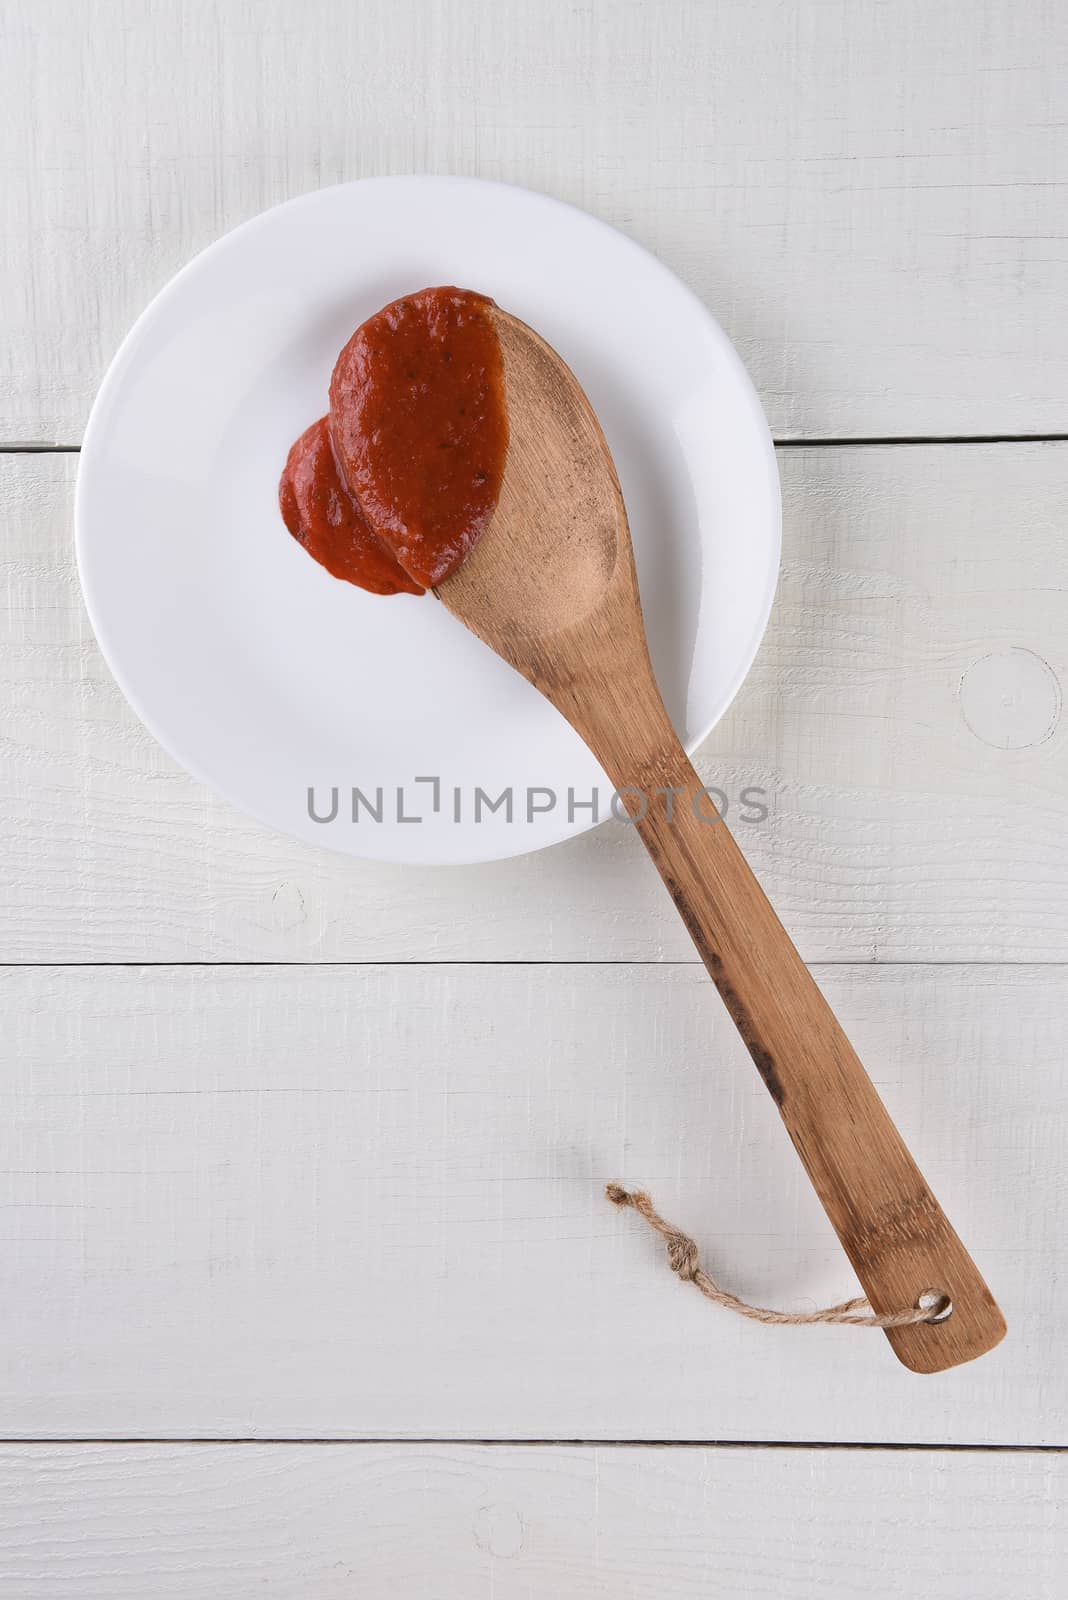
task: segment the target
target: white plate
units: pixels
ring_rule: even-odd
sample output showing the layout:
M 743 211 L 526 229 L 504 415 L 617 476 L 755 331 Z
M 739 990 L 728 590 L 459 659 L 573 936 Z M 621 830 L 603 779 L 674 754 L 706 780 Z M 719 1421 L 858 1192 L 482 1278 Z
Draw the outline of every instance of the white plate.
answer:
M 603 422 L 626 498 L 653 661 L 670 714 L 691 751 L 724 713 L 752 661 L 767 622 L 780 556 L 780 510 L 775 456 L 756 394 L 725 335 L 704 307 L 665 267 L 630 240 L 585 213 L 528 190 L 439 176 L 376 179 L 321 190 L 266 212 L 201 253 L 148 307 L 121 347 L 100 389 L 84 439 L 76 506 L 78 563 L 91 619 L 107 660 L 135 711 L 176 760 L 235 804 L 283 832 L 355 855 L 422 863 L 488 861 L 543 847 L 592 826 L 590 809 L 569 808 L 599 785 L 603 819 L 611 792 L 597 763 L 556 711 L 429 597 L 373 597 L 326 574 L 284 530 L 277 507 L 277 481 L 292 439 L 324 411 L 335 357 L 357 324 L 389 300 L 428 285 L 452 283 L 484 292 L 544 334 L 573 368 Z M 477 787 L 493 798 L 510 787 L 514 807 L 473 817 Z M 354 785 L 381 811 L 381 822 L 350 798 Z

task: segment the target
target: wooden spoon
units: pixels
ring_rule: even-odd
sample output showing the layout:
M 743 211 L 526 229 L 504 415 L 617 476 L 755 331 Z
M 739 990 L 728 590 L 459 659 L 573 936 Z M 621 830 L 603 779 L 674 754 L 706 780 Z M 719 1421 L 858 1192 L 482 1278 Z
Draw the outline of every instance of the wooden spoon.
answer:
M 917 1372 L 939 1372 L 984 1353 L 1001 1341 L 1006 1324 L 985 1283 L 928 1187 L 840 1026 L 724 824 L 700 820 L 715 813 L 660 701 L 647 648 L 625 508 L 609 450 L 587 396 L 556 352 L 525 324 L 494 309 L 504 362 L 510 439 L 501 494 L 491 523 L 464 563 L 434 591 L 452 613 L 537 687 L 580 733 L 618 790 L 630 789 L 648 799 L 642 816 L 637 793 L 627 803 L 635 824 L 768 1089 L 873 1308 L 882 1315 L 915 1307 L 931 1290 L 950 1298 L 952 1309 L 944 1318 L 885 1330 L 899 1360 Z

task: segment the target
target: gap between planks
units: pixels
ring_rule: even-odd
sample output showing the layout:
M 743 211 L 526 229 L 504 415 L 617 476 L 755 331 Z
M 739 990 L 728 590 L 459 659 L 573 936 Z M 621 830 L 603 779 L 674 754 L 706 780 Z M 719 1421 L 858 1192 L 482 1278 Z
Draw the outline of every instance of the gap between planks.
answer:
M 856 447 L 955 445 L 989 445 L 1046 442 L 1068 442 L 1068 433 L 1007 433 L 951 435 L 941 434 L 918 435 L 775 438 L 772 443 L 776 449 Z M 0 454 L 81 454 L 82 445 L 76 444 L 36 441 L 0 443 Z
M 152 970 L 196 968 L 253 968 L 372 969 L 461 967 L 493 969 L 507 967 L 540 968 L 638 967 L 659 969 L 703 967 L 700 958 L 617 958 L 592 956 L 586 959 L 564 958 L 504 958 L 494 960 L 483 957 L 386 959 L 287 960 L 222 958 L 214 960 L 126 960 L 74 961 L 52 960 L 0 961 L 0 972 L 34 970 L 72 971 L 104 969 Z M 1068 968 L 1068 961 L 1052 958 L 1037 959 L 1021 958 L 946 959 L 899 959 L 817 958 L 804 964 L 810 968 L 835 969 L 855 968 L 881 970 L 918 968 L 929 969 Z
M 43 1437 L 0 1436 L 0 1447 L 93 1447 L 114 1446 L 151 1448 L 182 1446 L 276 1447 L 280 1446 L 349 1447 L 401 1446 L 414 1447 L 452 1446 L 508 1449 L 512 1448 L 613 1450 L 638 1448 L 687 1451 L 713 1449 L 727 1451 L 752 1450 L 803 1452 L 865 1452 L 985 1454 L 1067 1454 L 1068 1445 L 990 1443 L 841 1441 L 636 1438 L 614 1439 L 500 1437 L 490 1438 L 436 1435 L 418 1436 L 216 1436 L 55 1436 Z

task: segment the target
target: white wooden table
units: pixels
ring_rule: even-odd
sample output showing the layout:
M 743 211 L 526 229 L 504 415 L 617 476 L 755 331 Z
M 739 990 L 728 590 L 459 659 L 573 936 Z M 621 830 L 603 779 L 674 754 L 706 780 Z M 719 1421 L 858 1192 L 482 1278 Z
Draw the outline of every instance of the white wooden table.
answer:
M 7 1600 L 369 1595 L 394 1599 L 882 1596 L 1054 1600 L 1068 1567 L 1065 1214 L 1068 740 L 1059 687 L 1068 680 L 1068 12 L 1054 0 L 301 0 L 0 0 L 0 503 L 4 542 L 0 1097 L 0 1591 Z M 478 870 L 409 872 L 313 853 L 237 815 L 174 767 L 128 711 L 100 659 L 80 603 L 71 550 L 71 500 L 81 428 L 108 355 L 144 303 L 195 250 L 270 203 L 333 180 L 412 169 L 512 179 L 585 205 L 657 251 L 715 309 L 752 371 L 781 447 L 786 549 L 776 614 L 753 674 L 701 757 L 712 779 L 767 787 L 771 816 L 742 841 L 1007 1312 L 1009 1339 L 975 1366 L 921 1381 L 898 1366 L 877 1333 L 753 1326 L 712 1308 L 672 1279 L 653 1238 L 602 1199 L 606 1179 L 645 1184 L 739 1293 L 795 1308 L 851 1293 L 851 1276 L 765 1094 L 635 840 L 617 825 L 540 856 Z

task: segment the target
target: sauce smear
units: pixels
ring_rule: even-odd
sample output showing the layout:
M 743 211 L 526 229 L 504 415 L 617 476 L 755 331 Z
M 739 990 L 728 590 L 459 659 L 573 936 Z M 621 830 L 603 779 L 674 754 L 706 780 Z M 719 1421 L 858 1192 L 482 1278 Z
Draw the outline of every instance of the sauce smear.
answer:
M 393 302 L 358 328 L 338 358 L 330 384 L 330 414 L 307 431 L 292 447 L 280 487 L 280 503 L 285 524 L 315 559 L 336 575 L 377 593 L 414 592 L 439 584 L 464 558 L 490 521 L 500 490 L 508 441 L 503 364 L 489 299 L 470 291 L 448 287 L 427 289 Z
M 334 575 L 382 596 L 403 592 L 422 594 L 424 589 L 412 579 L 375 534 L 356 499 L 352 496 L 337 466 L 330 435 L 328 417 L 323 417 L 309 428 L 291 447 L 279 488 L 280 509 L 287 528 L 313 558 Z

